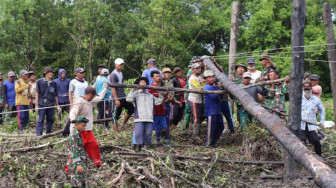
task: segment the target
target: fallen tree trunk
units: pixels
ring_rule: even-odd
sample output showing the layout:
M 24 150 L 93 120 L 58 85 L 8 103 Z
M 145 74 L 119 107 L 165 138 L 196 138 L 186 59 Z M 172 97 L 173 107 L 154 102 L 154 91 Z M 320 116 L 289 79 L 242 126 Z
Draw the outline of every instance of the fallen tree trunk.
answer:
M 212 62 L 208 57 L 204 57 L 203 61 L 206 66 L 213 71 L 216 77 L 221 83 L 224 88 L 231 94 L 240 101 L 244 108 L 250 114 L 257 118 L 285 149 L 292 155 L 294 159 L 307 169 L 314 177 L 314 181 L 318 186 L 325 187 L 336 187 L 336 174 L 331 170 L 329 166 L 325 164 L 323 159 L 319 156 L 313 152 L 308 149 L 286 126 L 277 116 L 270 113 L 252 98 L 249 94 L 236 84 L 231 81 L 214 66 Z

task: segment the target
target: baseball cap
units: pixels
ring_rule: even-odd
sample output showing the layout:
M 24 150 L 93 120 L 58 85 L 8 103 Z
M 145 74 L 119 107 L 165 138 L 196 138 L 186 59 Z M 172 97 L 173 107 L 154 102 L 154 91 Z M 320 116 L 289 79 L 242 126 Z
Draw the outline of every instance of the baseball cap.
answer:
M 156 60 L 154 58 L 150 58 L 149 60 L 148 58 L 147 64 L 156 64 Z
M 244 73 L 243 74 L 243 78 L 248 78 L 246 77 L 251 78 L 251 73 L 247 72 L 246 72 Z
M 170 68 L 168 67 L 164 68 L 162 70 L 163 73 L 167 72 L 171 73 L 172 72 Z
M 199 56 L 193 56 L 191 62 L 192 63 L 196 63 L 198 61 L 202 61 L 201 57 Z
M 104 75 L 108 75 L 109 74 L 109 70 L 105 68 L 101 70 L 101 74 Z
M 255 64 L 255 59 L 254 58 L 250 58 L 249 60 L 248 58 L 247 64 Z
M 101 68 L 106 68 L 108 67 L 104 64 L 100 64 L 98 67 L 98 69 Z
M 319 76 L 317 74 L 313 74 L 310 76 L 310 80 L 314 80 L 318 81 L 319 80 Z
M 86 71 L 82 68 L 80 67 L 76 69 L 75 72 L 76 73 L 84 73 Z
M 27 70 L 20 70 L 19 74 L 21 75 L 25 75 L 29 73 L 28 72 Z
M 214 74 L 212 70 L 205 70 L 203 74 L 204 79 L 205 78 L 210 76 L 214 76 Z
M 235 69 L 236 71 L 238 67 L 242 67 L 246 70 L 244 71 L 247 71 L 247 69 L 245 64 L 239 64 L 235 66 Z
M 50 67 L 46 67 L 44 70 L 44 74 L 48 73 L 49 72 L 54 72 L 52 73 L 56 72 Z
M 174 67 L 173 72 L 174 73 L 176 73 L 178 71 L 182 71 L 182 69 L 178 67 Z
M 191 68 L 194 69 L 201 67 L 201 65 L 197 63 L 195 63 L 191 65 Z
M 118 65 L 125 64 L 123 59 L 122 58 L 118 58 L 116 59 L 115 60 L 115 65 Z
M 264 54 L 260 59 L 260 61 L 265 60 L 263 59 L 268 59 L 266 60 L 270 59 L 270 56 L 268 54 Z
M 303 89 L 306 90 L 311 90 L 312 89 L 312 85 L 311 82 L 307 81 L 303 83 Z
M 85 123 L 89 122 L 89 121 L 86 117 L 82 116 L 78 116 L 77 118 L 71 121 L 71 123 L 80 123 L 84 122 Z
M 13 71 L 9 71 L 11 72 L 8 72 L 7 76 L 8 74 L 8 78 L 9 77 L 15 76 L 15 73 Z

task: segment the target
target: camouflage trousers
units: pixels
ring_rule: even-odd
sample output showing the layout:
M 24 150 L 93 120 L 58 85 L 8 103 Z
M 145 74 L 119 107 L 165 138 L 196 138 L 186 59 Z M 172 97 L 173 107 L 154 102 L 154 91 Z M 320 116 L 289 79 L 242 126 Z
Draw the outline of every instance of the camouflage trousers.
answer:
M 70 169 L 71 185 L 73 187 L 77 187 L 82 188 L 82 187 L 84 188 L 85 186 L 85 172 L 84 172 L 80 174 L 79 174 L 75 171 L 77 171 L 77 166 L 75 165 Z

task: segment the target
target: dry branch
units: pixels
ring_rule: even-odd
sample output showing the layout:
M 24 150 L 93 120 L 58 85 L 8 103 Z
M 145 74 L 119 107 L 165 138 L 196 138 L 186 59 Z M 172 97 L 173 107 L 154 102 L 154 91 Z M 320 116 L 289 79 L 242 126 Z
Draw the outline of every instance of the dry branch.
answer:
M 62 140 L 57 142 L 51 143 L 53 142 L 48 142 L 48 143 L 36 146 L 31 147 L 27 147 L 14 149 L 8 150 L 4 150 L 5 153 L 12 152 L 24 152 L 38 150 L 43 149 L 43 148 L 55 145 L 62 143 L 63 143 L 68 139 L 64 139 Z
M 219 158 L 218 157 L 217 162 L 224 163 L 240 164 L 245 165 L 266 165 L 264 164 L 271 165 L 283 165 L 283 161 L 250 161 L 232 160 L 228 160 Z M 171 156 L 175 159 L 182 159 L 180 160 L 186 159 L 198 161 L 210 161 L 214 159 L 215 158 L 207 157 L 196 157 L 177 155 L 173 155 Z M 120 155 L 128 155 L 140 157 L 148 157 L 149 155 L 145 153 L 139 153 L 121 152 L 116 152 L 113 154 Z M 158 155 L 156 156 L 162 158 L 160 159 L 164 159 L 169 155 Z

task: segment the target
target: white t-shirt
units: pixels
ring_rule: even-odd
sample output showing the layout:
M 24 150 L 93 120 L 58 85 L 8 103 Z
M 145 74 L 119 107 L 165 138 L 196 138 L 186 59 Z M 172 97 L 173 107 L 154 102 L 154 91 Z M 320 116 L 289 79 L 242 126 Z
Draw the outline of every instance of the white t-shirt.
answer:
M 188 100 L 194 103 L 202 103 L 202 96 L 201 94 L 193 93 L 189 93 L 188 98 Z M 189 89 L 197 89 L 192 86 L 192 82 L 196 82 L 195 81 L 199 83 L 200 84 L 201 84 L 201 80 L 202 80 L 200 76 L 197 77 L 193 75 L 191 75 L 188 81 L 189 87 Z
M 254 83 L 261 75 L 261 71 L 255 70 L 257 71 L 253 73 L 249 72 L 251 73 L 251 78 L 252 78 L 250 83 Z
M 84 79 L 84 82 L 81 82 L 76 79 L 75 79 L 71 80 L 71 81 L 69 85 L 69 92 L 71 91 L 73 92 L 73 96 L 75 97 L 79 97 L 84 95 L 85 91 L 85 90 L 88 86 L 88 84 Z

